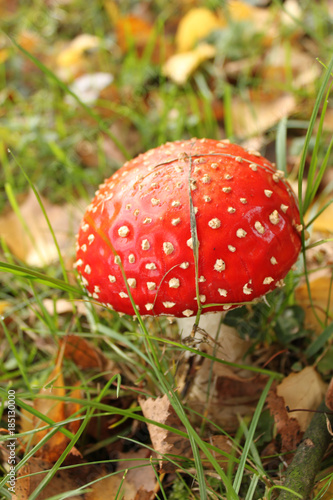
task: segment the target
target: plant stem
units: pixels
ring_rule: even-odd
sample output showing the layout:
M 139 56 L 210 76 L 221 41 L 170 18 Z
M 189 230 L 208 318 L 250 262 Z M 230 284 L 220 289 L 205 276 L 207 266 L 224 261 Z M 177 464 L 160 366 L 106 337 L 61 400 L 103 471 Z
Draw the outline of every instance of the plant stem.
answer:
M 305 500 L 309 499 L 314 485 L 316 475 L 319 471 L 322 459 L 332 439 L 332 437 L 328 431 L 326 418 L 333 427 L 333 416 L 323 401 L 317 411 L 322 413 L 316 413 L 304 435 L 301 443 L 296 452 L 293 460 L 287 470 L 284 486 L 301 495 L 301 498 Z M 283 491 L 278 498 L 278 500 L 295 500 L 296 496 L 294 493 Z

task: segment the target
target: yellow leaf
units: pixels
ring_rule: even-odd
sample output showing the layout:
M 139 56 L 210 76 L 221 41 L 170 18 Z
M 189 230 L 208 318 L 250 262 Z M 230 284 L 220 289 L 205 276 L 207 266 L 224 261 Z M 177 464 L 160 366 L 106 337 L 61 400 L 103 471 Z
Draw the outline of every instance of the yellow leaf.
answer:
M 14 210 L 0 217 L 0 236 L 5 241 L 12 253 L 22 261 L 32 266 L 43 266 L 57 260 L 58 254 L 51 234 L 49 230 L 44 216 L 32 190 L 20 207 L 20 212 L 21 216 L 17 216 Z M 56 235 L 59 246 L 65 252 L 73 243 L 73 228 L 78 226 L 81 216 L 81 211 L 72 208 L 74 206 L 66 205 L 60 206 L 50 204 L 47 200 L 43 199 L 43 206 L 48 215 L 53 229 Z
M 168 59 L 163 68 L 164 75 L 169 77 L 176 83 L 180 85 L 184 84 L 193 73 L 200 65 L 203 62 L 215 56 L 216 50 L 214 46 L 204 43 L 202 43 L 192 51 L 179 53 L 172 56 Z
M 71 67 L 72 65 L 76 65 L 81 62 L 81 57 L 83 57 L 86 50 L 87 51 L 96 48 L 100 45 L 100 39 L 95 36 L 86 34 L 79 35 L 66 46 L 58 55 L 56 60 L 57 64 L 61 67 Z
M 277 388 L 277 394 L 284 399 L 286 405 L 291 409 L 314 410 L 318 407 L 324 396 L 326 391 L 326 385 L 314 367 L 308 366 L 298 373 L 292 373 L 284 379 L 282 383 Z M 295 418 L 299 423 L 301 431 L 305 431 L 308 426 L 313 414 L 305 411 L 300 411 L 298 412 L 293 412 L 288 414 L 289 418 Z
M 323 329 L 317 319 L 317 315 L 323 323 L 327 318 L 326 312 L 332 316 L 333 314 L 333 295 L 331 292 L 331 277 L 330 273 L 328 273 L 314 278 L 310 274 L 310 280 L 311 302 L 309 296 L 307 284 L 305 282 L 295 290 L 295 295 L 297 303 L 305 309 L 305 321 L 307 326 L 314 329 L 319 335 Z
M 219 20 L 217 16 L 210 10 L 207 8 L 201 7 L 191 9 L 182 19 L 179 24 L 176 35 L 176 44 L 178 52 L 185 52 L 192 49 L 198 41 L 206 37 L 214 30 L 225 25 L 224 21 Z
M 285 94 L 274 96 L 266 96 L 260 90 L 257 94 L 253 93 L 251 101 L 246 101 L 237 96 L 233 99 L 231 112 L 235 135 L 242 137 L 249 137 L 259 135 L 266 131 L 277 123 L 283 118 L 288 116 L 295 111 L 296 105 L 296 101 L 294 96 L 290 94 Z
M 319 216 L 314 222 L 312 227 L 314 231 L 316 231 L 326 233 L 333 233 L 333 203 L 327 207 Z M 324 204 L 328 202 L 329 200 L 330 199 L 326 199 Z

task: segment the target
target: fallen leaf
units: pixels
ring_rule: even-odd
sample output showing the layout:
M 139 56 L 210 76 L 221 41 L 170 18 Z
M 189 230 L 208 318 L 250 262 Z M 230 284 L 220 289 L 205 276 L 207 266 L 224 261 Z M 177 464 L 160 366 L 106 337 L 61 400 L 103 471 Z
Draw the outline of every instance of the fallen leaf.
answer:
M 174 465 L 163 459 L 163 455 L 173 454 L 173 462 L 176 460 L 174 456 L 187 457 L 191 457 L 191 445 L 189 440 L 170 431 L 162 428 L 148 422 L 148 428 L 153 447 L 159 457 L 160 465 L 164 472 L 174 470 Z M 144 416 L 149 419 L 162 424 L 170 426 L 179 431 L 186 432 L 185 428 L 179 419 L 166 395 L 162 397 L 145 399 L 141 398 L 139 401 Z
M 331 380 L 328 386 L 328 387 L 325 398 L 325 403 L 328 408 L 332 411 L 333 411 L 333 378 L 331 378 Z
M 309 275 L 310 297 L 307 284 L 304 282 L 295 289 L 295 297 L 298 305 L 300 305 L 305 311 L 305 324 L 312 329 L 319 335 L 322 331 L 322 324 L 333 317 L 333 300 L 332 287 L 331 274 L 328 269 L 315 275 Z
M 194 48 L 197 42 L 198 42 L 210 34 L 214 30 L 226 24 L 224 20 L 222 22 L 210 9 L 203 7 L 198 7 L 192 9 L 183 17 L 179 23 L 176 35 L 176 47 L 179 52 L 187 52 Z
M 333 203 L 332 203 L 316 218 L 311 227 L 313 231 L 322 233 L 326 234 L 329 233 L 333 233 Z M 318 210 L 326 205 L 325 204 L 332 200 L 332 197 L 328 197 L 322 202 L 318 208 Z
M 316 410 L 325 395 L 327 387 L 314 367 L 308 366 L 299 372 L 288 375 L 277 387 L 276 391 L 278 396 L 283 398 L 285 406 L 288 406 L 291 410 L 296 409 L 306 410 L 304 411 L 296 411 L 288 414 L 289 419 L 296 419 L 302 432 L 306 430 L 313 416 L 313 414 L 306 411 L 307 410 Z
M 0 217 L 0 237 L 3 238 L 13 255 L 30 266 L 41 267 L 58 260 L 58 253 L 43 213 L 33 192 L 30 191 L 24 202 L 20 206 L 20 218 L 12 211 Z M 48 216 L 60 248 L 64 255 L 72 247 L 75 228 L 78 228 L 82 215 L 82 211 L 72 205 L 68 204 L 60 206 L 52 204 L 45 199 L 42 199 L 43 206 Z
M 57 64 L 61 67 L 69 67 L 76 66 L 80 63 L 81 59 L 86 51 L 97 48 L 100 44 L 100 39 L 96 36 L 88 34 L 80 34 L 70 42 L 67 45 L 58 55 L 56 59 Z
M 187 458 L 193 458 L 193 453 L 189 439 L 178 435 L 170 431 L 150 423 L 148 423 L 148 428 L 151 440 L 154 448 L 160 461 L 160 467 L 163 472 L 174 472 L 177 468 L 177 456 L 181 461 Z M 176 413 L 166 395 L 162 397 L 146 399 L 140 399 L 139 402 L 144 416 L 149 419 L 162 424 L 167 425 L 183 432 L 187 432 Z M 226 469 L 228 465 L 228 458 L 224 454 L 231 454 L 232 444 L 225 436 L 216 435 L 211 437 L 208 441 L 213 445 L 219 448 L 221 454 L 214 452 L 219 463 L 222 468 Z M 202 452 L 201 456 L 204 466 L 211 466 L 210 462 L 206 462 L 205 456 Z M 172 462 L 165 460 L 164 455 L 172 455 Z
M 62 495 L 71 491 L 75 492 L 79 488 L 84 488 L 89 483 L 94 482 L 88 487 L 89 491 L 85 493 L 73 494 L 69 497 L 73 500 L 100 500 L 104 499 L 113 500 L 117 498 L 123 498 L 127 500 L 135 500 L 136 488 L 127 481 L 123 481 L 123 474 L 109 475 L 104 465 L 98 466 L 83 463 L 78 467 L 63 469 L 59 469 L 57 473 L 43 489 L 38 496 L 38 500 L 46 500 L 52 497 L 57 496 L 62 497 Z M 36 457 L 31 457 L 27 463 L 19 470 L 16 483 L 16 495 L 12 496 L 13 500 L 27 500 L 44 478 L 47 472 L 53 467 L 53 463 Z
M 150 23 L 143 19 L 134 15 L 130 15 L 123 17 L 119 17 L 116 23 L 116 31 L 118 43 L 122 51 L 124 52 L 128 51 L 131 46 L 133 46 L 141 52 L 147 44 L 151 36 L 153 31 L 153 27 Z
M 145 492 L 151 496 L 156 487 L 156 476 L 153 467 L 150 462 L 151 450 L 143 448 L 138 451 L 118 454 L 117 470 L 127 470 L 126 481 L 134 487 L 136 491 L 140 491 L 143 499 Z
M 103 355 L 102 351 L 95 346 L 93 344 L 82 337 L 77 335 L 68 335 L 60 341 L 60 352 L 62 344 L 64 346 L 64 350 L 63 354 L 65 358 L 70 359 L 81 369 L 85 369 L 98 368 L 100 372 L 105 370 L 109 367 L 109 360 Z
M 45 386 L 39 391 L 38 396 L 33 403 L 33 409 L 46 416 L 56 423 L 64 420 L 72 415 L 81 408 L 77 403 L 64 402 L 62 399 L 66 394 L 64 381 L 60 363 L 59 362 L 49 376 Z M 52 463 L 56 462 L 68 444 L 69 440 L 62 432 L 58 431 L 52 436 L 47 441 L 36 453 L 38 457 Z M 29 441 L 34 445 L 40 442 L 40 440 L 50 432 L 50 429 L 38 430 L 41 427 L 47 426 L 46 422 L 27 410 L 21 409 L 22 415 L 20 423 L 21 431 L 26 432 L 33 430 L 35 431 L 32 438 L 28 436 Z M 66 427 L 72 432 L 76 432 L 80 424 L 80 420 L 69 423 Z M 80 388 L 76 387 L 69 396 L 80 399 L 82 396 Z
M 253 92 L 251 97 L 248 102 L 237 96 L 233 98 L 231 109 L 233 127 L 235 135 L 239 137 L 244 137 L 260 135 L 279 122 L 282 118 L 287 117 L 296 111 L 296 98 L 291 94 L 283 94 L 279 96 L 265 96 L 262 91 L 257 92 Z
M 69 81 L 83 73 L 87 72 L 89 69 L 89 54 L 93 50 L 97 50 L 101 45 L 101 40 L 99 37 L 88 34 L 80 34 L 61 49 L 55 58 L 55 64 L 57 68 L 57 73 L 59 77 L 65 81 Z
M 300 428 L 300 426 L 296 418 L 292 416 L 294 414 L 288 414 L 284 398 L 277 395 L 276 388 L 270 390 L 266 401 L 271 414 L 274 419 L 277 433 L 281 436 L 281 451 L 282 453 L 294 451 L 297 447 L 301 440 L 303 433 Z
M 202 43 L 191 51 L 179 53 L 172 56 L 167 60 L 163 67 L 163 74 L 171 79 L 179 85 L 183 85 L 199 66 L 204 62 L 214 57 L 216 53 L 215 47 L 206 43 Z

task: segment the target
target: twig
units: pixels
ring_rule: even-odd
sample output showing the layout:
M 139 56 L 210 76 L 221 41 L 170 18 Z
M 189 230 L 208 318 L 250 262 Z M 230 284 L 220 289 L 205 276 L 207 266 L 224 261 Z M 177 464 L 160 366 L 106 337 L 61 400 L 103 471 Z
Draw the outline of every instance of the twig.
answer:
M 311 421 L 309 426 L 304 435 L 301 443 L 298 447 L 293 460 L 287 470 L 284 486 L 299 494 L 303 500 L 309 500 L 313 488 L 316 475 L 319 471 L 322 459 L 332 439 L 328 429 L 327 419 L 333 426 L 333 415 L 323 401 Z M 299 497 L 292 493 L 283 490 L 277 500 L 294 500 Z

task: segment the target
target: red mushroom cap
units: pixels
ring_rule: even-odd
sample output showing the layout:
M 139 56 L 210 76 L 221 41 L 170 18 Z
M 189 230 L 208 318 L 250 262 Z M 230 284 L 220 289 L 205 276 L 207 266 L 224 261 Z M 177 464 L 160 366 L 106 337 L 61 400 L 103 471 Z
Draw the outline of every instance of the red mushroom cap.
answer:
M 279 286 L 299 254 L 301 246 L 299 213 L 295 196 L 290 186 L 269 161 L 258 154 L 227 142 L 207 139 L 194 139 L 166 144 L 140 155 L 126 164 L 101 185 L 84 216 L 78 236 L 76 267 L 88 292 L 94 299 L 120 312 L 134 314 L 128 291 L 142 315 L 192 316 L 198 312 L 198 299 L 205 312 L 225 310 L 238 304 L 252 301 Z M 193 239 L 198 242 L 197 261 L 197 278 L 193 245 Z

